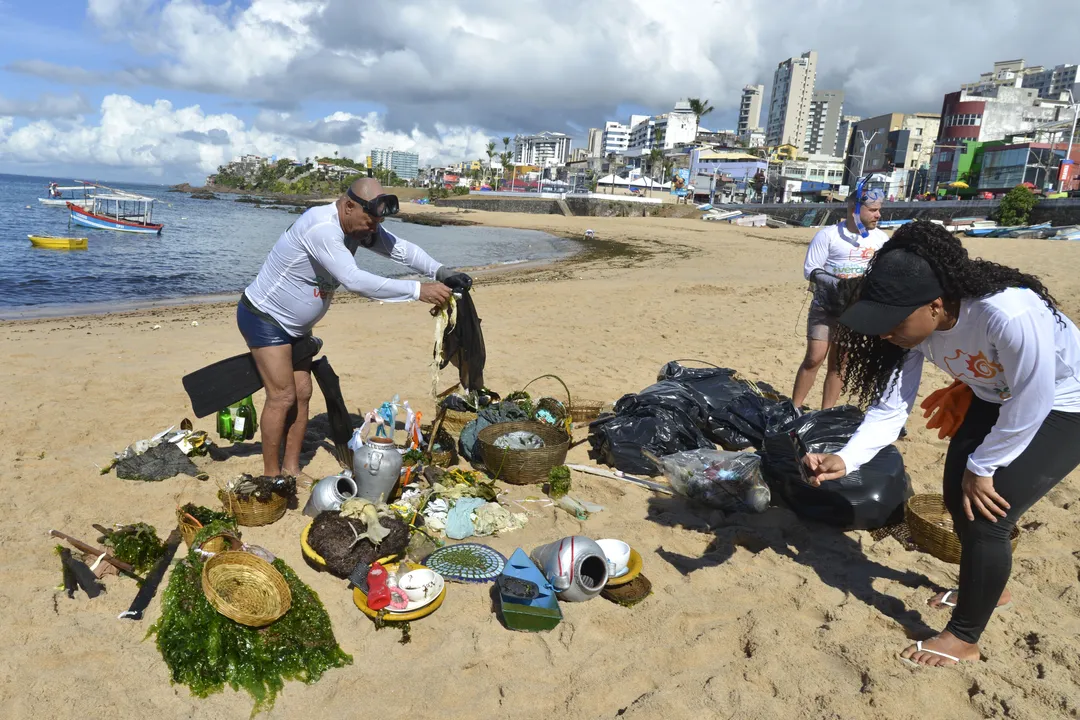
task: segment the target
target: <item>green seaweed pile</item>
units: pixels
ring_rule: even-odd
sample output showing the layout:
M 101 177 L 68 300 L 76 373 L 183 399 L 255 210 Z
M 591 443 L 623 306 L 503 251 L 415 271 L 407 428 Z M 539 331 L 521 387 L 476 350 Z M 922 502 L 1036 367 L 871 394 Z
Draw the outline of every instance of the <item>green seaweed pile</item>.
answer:
M 156 644 L 170 670 L 172 681 L 187 685 L 195 696 L 203 698 L 222 690 L 226 684 L 235 691 L 246 690 L 255 701 L 252 715 L 271 709 L 286 681 L 295 680 L 310 684 L 318 680 L 327 670 L 352 664 L 352 657 L 341 650 L 334 635 L 329 618 L 317 594 L 299 579 L 287 564 L 278 558 L 273 564 L 286 580 L 292 595 L 291 609 L 279 620 L 264 628 L 253 628 L 239 624 L 218 613 L 205 598 L 201 584 L 202 561 L 193 550 L 187 558 L 176 565 L 163 596 L 161 616 L 147 634 L 156 634 Z
M 236 519 L 232 514 L 225 512 L 211 509 L 204 506 L 197 506 L 189 502 L 181 508 L 181 512 L 191 515 L 200 525 L 204 527 L 215 521 L 224 521 L 230 524 L 234 529 L 236 526 Z
M 166 552 L 166 546 L 159 538 L 154 527 L 142 522 L 120 526 L 105 531 L 99 542 L 109 548 L 116 558 L 133 566 L 136 574 L 144 574 L 153 568 Z
M 548 494 L 551 498 L 556 499 L 563 497 L 571 490 L 571 475 L 569 469 L 564 464 L 551 469 L 548 476 Z

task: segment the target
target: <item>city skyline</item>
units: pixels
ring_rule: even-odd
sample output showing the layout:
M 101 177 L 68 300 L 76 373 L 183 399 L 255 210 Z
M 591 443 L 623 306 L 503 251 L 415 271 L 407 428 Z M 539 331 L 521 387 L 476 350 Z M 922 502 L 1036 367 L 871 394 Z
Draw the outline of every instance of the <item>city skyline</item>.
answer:
M 1048 43 L 1011 3 L 987 2 L 978 14 L 965 13 L 966 26 L 934 51 L 934 62 L 917 61 L 918 53 L 881 53 L 882 22 L 897 41 L 931 36 L 932 16 L 948 12 L 947 3 L 915 3 L 909 18 L 891 18 L 883 7 L 836 2 L 816 5 L 813 16 L 793 1 L 764 9 L 735 2 L 690 2 L 683 8 L 698 18 L 692 29 L 648 3 L 636 3 L 615 14 L 606 3 L 471 7 L 466 3 L 407 3 L 408 8 L 378 3 L 365 15 L 375 20 L 372 31 L 354 32 L 360 19 L 344 0 L 253 0 L 225 5 L 197 0 L 88 0 L 85 13 L 56 13 L 30 0 L 0 0 L 0 143 L 0 172 L 79 175 L 162 182 L 200 179 L 233 158 L 249 153 L 297 157 L 340 154 L 362 158 L 375 147 L 417 152 L 423 166 L 483 156 L 487 140 L 557 131 L 571 136 L 573 148 L 587 147 L 589 129 L 609 121 L 662 114 L 687 97 L 708 98 L 716 110 L 701 123 L 711 130 L 735 129 L 744 86 L 765 85 L 763 106 L 769 101 L 776 63 L 812 49 L 819 55 L 815 88 L 844 91 L 843 114 L 870 117 L 887 113 L 940 112 L 943 96 L 975 81 L 1004 56 L 1049 68 L 1077 60 L 1065 44 Z M 642 68 L 641 53 L 625 53 L 625 45 L 583 44 L 586 26 L 612 37 L 621 34 L 658 59 Z M 1051 1 L 1039 7 L 1063 25 L 1080 18 L 1080 6 Z M 762 22 L 773 13 L 800 18 L 798 32 L 766 33 Z M 733 20 L 745 22 L 746 33 L 711 33 L 696 28 L 718 27 Z M 467 34 L 469 53 L 455 46 L 441 20 Z M 537 29 L 537 39 L 525 41 L 513 30 L 524 22 Z M 41 37 L 68 50 L 60 56 L 45 52 Z M 63 64 L 68 57 L 78 57 L 78 66 Z M 652 22 L 651 36 L 639 27 Z

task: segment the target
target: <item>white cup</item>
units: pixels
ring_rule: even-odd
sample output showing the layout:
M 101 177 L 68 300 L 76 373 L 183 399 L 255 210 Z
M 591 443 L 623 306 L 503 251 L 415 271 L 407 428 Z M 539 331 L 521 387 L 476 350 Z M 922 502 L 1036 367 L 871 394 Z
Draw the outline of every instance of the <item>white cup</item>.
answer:
M 398 584 L 412 602 L 418 602 L 430 599 L 433 595 L 437 582 L 436 572 L 426 568 L 422 568 L 408 572 L 400 578 Z
M 604 553 L 607 560 L 609 572 L 609 577 L 615 577 L 622 574 L 626 571 L 631 553 L 631 549 L 629 545 L 621 540 L 613 539 L 602 539 L 596 541 Z

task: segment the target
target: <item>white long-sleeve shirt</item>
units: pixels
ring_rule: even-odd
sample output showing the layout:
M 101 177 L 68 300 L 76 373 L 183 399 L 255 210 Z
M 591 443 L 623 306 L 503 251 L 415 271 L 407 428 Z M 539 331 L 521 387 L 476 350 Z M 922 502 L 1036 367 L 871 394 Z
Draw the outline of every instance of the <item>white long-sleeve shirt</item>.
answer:
M 998 468 L 1007 466 L 1025 450 L 1051 410 L 1080 413 L 1080 331 L 1064 314 L 1060 323 L 1038 295 L 1027 289 L 1011 288 L 986 298 L 962 301 L 958 321 L 951 330 L 936 332 L 909 353 L 896 377 L 879 402 L 870 408 L 856 433 L 838 454 L 844 460 L 848 472 L 853 472 L 897 438 L 914 405 L 919 387 L 924 358 L 969 386 L 980 399 L 1002 405 L 997 422 L 981 444 L 968 458 L 967 467 L 975 475 L 991 477 Z
M 804 277 L 809 280 L 814 270 L 821 269 L 833 275 L 843 278 L 860 276 L 864 274 L 869 263 L 875 254 L 889 238 L 881 229 L 870 230 L 866 238 L 847 230 L 845 221 L 843 221 L 823 228 L 816 233 L 808 248 L 804 263 Z
M 340 286 L 366 297 L 387 302 L 405 302 L 419 299 L 420 283 L 416 281 L 389 279 L 361 270 L 357 265 L 354 255 L 359 245 L 359 240 L 346 237 L 340 225 L 336 204 L 310 208 L 280 236 L 253 282 L 244 291 L 253 305 L 273 318 L 292 336 L 299 337 L 309 332 L 328 310 L 335 291 Z M 371 250 L 434 280 L 441 265 L 418 247 L 396 236 L 380 225 Z

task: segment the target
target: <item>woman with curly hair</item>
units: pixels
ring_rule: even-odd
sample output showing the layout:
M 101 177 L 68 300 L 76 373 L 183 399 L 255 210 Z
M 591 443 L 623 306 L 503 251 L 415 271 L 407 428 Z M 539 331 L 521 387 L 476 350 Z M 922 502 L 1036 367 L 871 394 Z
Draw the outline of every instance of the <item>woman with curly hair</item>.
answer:
M 841 315 L 837 342 L 845 351 L 844 388 L 868 408 L 863 424 L 837 454 L 810 454 L 805 458 L 813 484 L 844 477 L 896 439 L 916 400 L 924 358 L 971 388 L 974 398 L 963 422 L 950 443 L 944 466 L 943 494 L 962 545 L 958 588 L 930 599 L 931 607 L 953 607 L 952 617 L 942 634 L 907 647 L 900 657 L 912 664 L 939 666 L 980 659 L 979 639 L 996 607 L 1011 601 L 1006 587 L 1012 566 L 1010 535 L 1021 515 L 1080 464 L 1080 333 L 1037 277 L 988 261 L 970 257 L 961 242 L 939 225 L 920 221 L 903 226 L 877 253 L 860 285 L 856 301 Z

